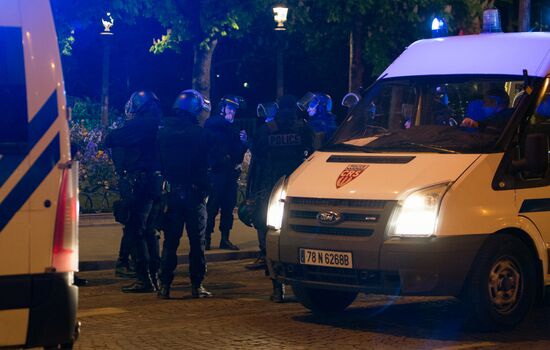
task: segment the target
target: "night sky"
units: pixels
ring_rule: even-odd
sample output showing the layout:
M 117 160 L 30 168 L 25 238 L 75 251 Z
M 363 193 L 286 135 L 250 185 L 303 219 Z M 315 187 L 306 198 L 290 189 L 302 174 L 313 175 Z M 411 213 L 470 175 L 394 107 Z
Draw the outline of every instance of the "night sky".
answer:
M 165 30 L 154 20 L 138 19 L 136 24 L 130 26 L 118 19 L 113 28 L 110 77 L 110 105 L 122 111 L 125 102 L 132 92 L 141 89 L 153 90 L 162 101 L 165 112 L 169 113 L 173 101 L 180 91 L 190 88 L 193 57 L 191 44 L 184 44 L 180 53 L 169 50 L 157 55 L 149 52 L 153 39 L 165 34 Z M 212 62 L 211 97 L 214 108 L 222 95 L 235 94 L 245 97 L 248 105 L 247 110 L 240 111 L 237 117 L 254 117 L 257 103 L 274 101 L 276 89 L 276 51 L 279 46 L 274 28 L 273 14 L 268 10 L 250 33 L 239 39 L 224 38 L 218 43 Z M 305 50 L 303 34 L 297 32 L 277 32 L 283 35 L 285 71 L 285 91 L 299 98 L 308 91 L 329 93 L 332 97 L 334 109 L 340 120 L 346 112 L 339 104 L 347 89 L 349 48 L 346 40 L 330 44 L 323 52 L 313 53 Z M 62 57 L 67 92 L 69 96 L 88 97 L 99 102 L 101 93 L 103 45 L 100 33 L 103 29 L 98 17 L 97 25 L 84 28 L 76 28 L 74 36 L 76 40 L 73 46 L 72 55 Z M 500 8 L 505 31 L 516 18 L 515 7 L 509 4 Z M 543 12 L 540 5 L 546 1 L 534 1 L 532 21 L 541 20 Z M 367 65 L 363 85 L 368 86 L 375 78 Z M 548 15 L 550 19 L 550 6 Z
M 191 87 L 191 78 L 193 55 L 191 45 L 184 44 L 180 53 L 169 50 L 157 55 L 149 52 L 152 41 L 166 32 L 155 21 L 143 19 L 135 25 L 129 26 L 118 21 L 112 29 L 115 34 L 111 37 L 110 102 L 112 106 L 121 110 L 128 97 L 134 90 L 149 89 L 155 92 L 162 101 L 165 112 L 169 112 L 172 102 L 180 91 Z M 247 100 L 248 108 L 240 113 L 240 117 L 254 117 L 257 103 L 275 100 L 276 86 L 275 74 L 277 41 L 273 29 L 275 24 L 272 20 L 266 25 L 244 39 L 222 39 L 216 48 L 212 62 L 211 95 L 214 107 L 224 94 L 235 94 L 243 96 Z M 305 52 L 298 36 L 283 32 L 287 44 L 284 53 L 285 65 L 285 93 L 290 93 L 299 98 L 308 91 L 320 91 L 327 92 L 333 97 L 336 113 L 343 112 L 339 105 L 341 98 L 347 91 L 347 74 L 348 52 L 347 43 L 343 42 L 340 48 L 334 48 L 324 54 L 322 58 Z M 87 96 L 98 102 L 101 96 L 103 48 L 102 27 L 100 23 L 95 27 L 75 30 L 75 40 L 71 56 L 62 56 L 67 95 L 79 97 Z

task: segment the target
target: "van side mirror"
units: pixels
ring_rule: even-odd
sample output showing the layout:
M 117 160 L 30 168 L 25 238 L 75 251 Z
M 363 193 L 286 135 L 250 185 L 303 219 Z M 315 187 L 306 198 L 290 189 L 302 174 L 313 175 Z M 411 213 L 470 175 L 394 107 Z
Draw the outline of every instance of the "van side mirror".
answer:
M 520 171 L 527 171 L 544 176 L 548 168 L 549 160 L 549 147 L 547 137 L 545 134 L 537 133 L 528 134 L 525 143 L 524 158 L 512 162 L 514 169 Z

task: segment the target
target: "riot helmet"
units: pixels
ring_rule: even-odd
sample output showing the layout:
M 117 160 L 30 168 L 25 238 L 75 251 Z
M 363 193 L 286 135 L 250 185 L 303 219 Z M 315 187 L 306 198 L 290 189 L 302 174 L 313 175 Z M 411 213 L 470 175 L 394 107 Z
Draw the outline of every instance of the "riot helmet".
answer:
M 273 120 L 277 114 L 279 109 L 279 105 L 275 102 L 267 102 L 269 103 L 264 103 L 258 104 L 257 109 L 257 115 L 258 117 L 266 122 L 269 122 Z
M 222 97 L 218 105 L 218 110 L 221 116 L 229 122 L 232 123 L 234 120 L 236 113 L 237 109 L 243 109 L 246 107 L 245 100 L 241 96 L 231 95 L 227 95 Z
M 301 98 L 297 103 L 298 108 L 302 111 L 306 111 L 310 117 L 312 117 L 317 114 L 326 114 L 331 112 L 332 108 L 332 101 L 331 97 L 327 94 L 323 93 L 315 93 L 309 92 Z
M 251 227 L 253 226 L 254 216 L 254 206 L 247 201 L 243 201 L 238 207 L 238 212 L 237 210 L 239 220 L 247 226 Z
M 177 114 L 184 112 L 195 118 L 204 110 L 205 111 L 210 112 L 211 108 L 210 102 L 208 99 L 204 98 L 202 94 L 196 90 L 192 89 L 188 89 L 181 92 L 176 99 L 173 105 L 173 109 L 175 110 Z
M 156 112 L 160 112 L 160 101 L 154 93 L 150 91 L 143 90 L 134 92 L 130 97 L 125 106 L 125 111 L 126 119 L 129 120 L 134 118 L 139 115 L 149 113 L 153 108 Z
M 357 93 L 351 92 L 349 93 L 347 93 L 343 98 L 341 102 L 341 105 L 349 109 L 353 108 L 356 104 L 357 105 L 361 98 Z
M 279 108 L 275 118 L 276 122 L 281 126 L 290 125 L 296 121 L 297 116 L 297 112 L 296 105 L 297 105 L 296 98 L 292 95 L 284 95 L 279 97 L 278 97 L 276 102 Z

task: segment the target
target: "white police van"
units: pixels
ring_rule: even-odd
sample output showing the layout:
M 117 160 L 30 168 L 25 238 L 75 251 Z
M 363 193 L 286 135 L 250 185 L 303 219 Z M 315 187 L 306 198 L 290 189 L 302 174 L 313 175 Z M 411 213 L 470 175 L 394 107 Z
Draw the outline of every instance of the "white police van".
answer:
M 446 295 L 460 297 L 476 324 L 484 328 L 509 328 L 519 323 L 550 284 L 550 181 L 549 158 L 550 120 L 550 33 L 499 33 L 429 39 L 414 42 L 391 64 L 350 113 L 329 144 L 309 157 L 289 178 L 280 181 L 272 193 L 268 213 L 267 259 L 271 277 L 291 285 L 299 301 L 314 312 L 332 312 L 342 310 L 352 303 L 359 292 L 410 295 Z M 470 127 L 460 126 L 466 117 L 477 121 Z
M 75 336 L 78 289 L 73 284 L 73 275 L 78 263 L 78 235 L 77 165 L 71 161 L 65 94 L 57 40 L 49 0 L 0 0 L 0 301 L 0 347 L 71 347 Z

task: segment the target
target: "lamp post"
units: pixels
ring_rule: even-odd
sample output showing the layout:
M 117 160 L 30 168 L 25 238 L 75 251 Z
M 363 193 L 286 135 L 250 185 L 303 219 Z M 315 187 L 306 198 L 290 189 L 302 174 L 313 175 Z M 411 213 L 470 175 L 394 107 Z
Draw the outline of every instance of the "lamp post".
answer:
M 105 128 L 108 124 L 109 98 L 109 82 L 110 48 L 110 44 L 113 33 L 111 29 L 114 23 L 114 20 L 110 12 L 106 12 L 106 19 L 102 18 L 101 20 L 104 30 L 100 33 L 103 41 L 103 60 L 102 83 L 101 110 L 101 123 Z
M 273 8 L 274 15 L 274 19 L 277 24 L 275 30 L 279 32 L 278 35 L 278 44 L 276 60 L 276 71 L 277 93 L 277 97 L 283 96 L 284 92 L 284 70 L 283 53 L 284 47 L 283 43 L 282 32 L 286 30 L 284 24 L 287 20 L 288 8 L 282 5 L 278 5 Z

